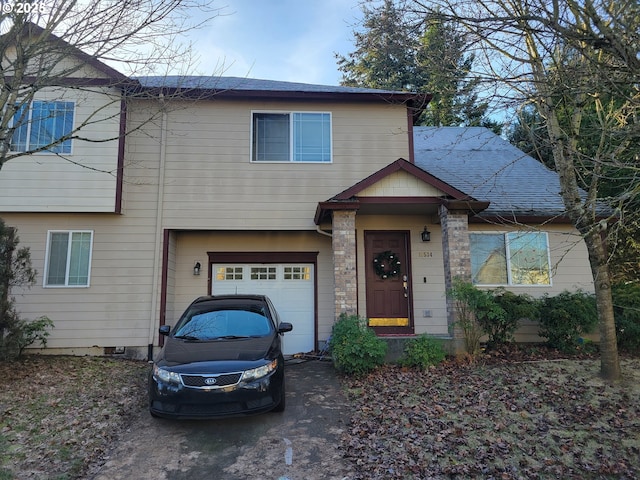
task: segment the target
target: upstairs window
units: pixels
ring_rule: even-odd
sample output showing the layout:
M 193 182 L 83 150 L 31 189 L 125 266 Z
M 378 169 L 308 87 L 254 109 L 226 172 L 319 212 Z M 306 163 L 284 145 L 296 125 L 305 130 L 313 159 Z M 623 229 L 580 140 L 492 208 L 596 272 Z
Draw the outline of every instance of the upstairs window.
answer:
M 49 146 L 72 133 L 73 127 L 75 106 L 73 102 L 63 101 L 33 101 L 28 111 L 25 115 L 25 106 L 21 106 L 15 114 L 13 121 L 17 126 L 11 140 L 11 151 L 18 152 L 24 152 L 49 147 L 42 151 L 63 154 L 71 154 L 72 140 L 67 139 L 55 145 Z
M 89 287 L 90 268 L 93 236 L 93 231 L 50 231 L 48 237 L 45 271 L 45 286 L 52 287 Z
M 254 112 L 252 126 L 252 162 L 315 162 L 326 163 L 331 162 L 332 147 L 331 140 L 331 113 L 299 112 Z
M 549 248 L 547 234 L 542 232 L 514 232 L 504 234 L 470 233 L 472 280 L 475 285 L 504 285 L 513 286 L 536 285 L 551 285 Z

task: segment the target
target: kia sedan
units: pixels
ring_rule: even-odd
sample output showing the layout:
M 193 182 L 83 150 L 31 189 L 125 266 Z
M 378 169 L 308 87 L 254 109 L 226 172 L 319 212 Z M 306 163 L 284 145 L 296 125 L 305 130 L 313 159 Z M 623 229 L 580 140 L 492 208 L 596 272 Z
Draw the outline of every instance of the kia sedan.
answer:
M 281 335 L 293 329 L 290 323 L 281 322 L 271 301 L 265 295 L 224 295 L 200 297 L 189 306 L 174 327 L 160 326 L 160 334 L 165 336 L 164 346 L 155 359 L 149 378 L 149 402 L 151 415 L 176 418 L 210 418 L 254 414 L 270 411 L 283 411 L 285 407 L 284 361 L 281 344 Z

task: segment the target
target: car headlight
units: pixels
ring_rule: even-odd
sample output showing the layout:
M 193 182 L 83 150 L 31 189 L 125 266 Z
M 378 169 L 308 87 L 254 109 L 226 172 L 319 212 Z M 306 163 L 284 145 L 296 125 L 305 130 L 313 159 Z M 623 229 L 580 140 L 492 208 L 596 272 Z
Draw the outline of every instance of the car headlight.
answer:
M 153 369 L 153 375 L 156 380 L 166 383 L 175 384 L 180 384 L 181 380 L 179 374 L 169 371 L 162 367 L 158 367 L 158 366 L 154 364 Z
M 263 366 L 253 369 L 244 371 L 241 380 L 247 382 L 259 379 L 268 375 L 272 372 L 275 371 L 278 365 L 278 361 L 277 359 Z

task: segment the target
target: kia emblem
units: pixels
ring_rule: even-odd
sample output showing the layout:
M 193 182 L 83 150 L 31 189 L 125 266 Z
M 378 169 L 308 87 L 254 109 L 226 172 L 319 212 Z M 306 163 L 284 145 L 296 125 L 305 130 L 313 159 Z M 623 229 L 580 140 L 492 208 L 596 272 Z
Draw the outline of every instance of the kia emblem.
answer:
M 207 385 L 215 385 L 217 382 L 216 378 L 213 377 L 209 377 L 204 380 L 204 383 Z

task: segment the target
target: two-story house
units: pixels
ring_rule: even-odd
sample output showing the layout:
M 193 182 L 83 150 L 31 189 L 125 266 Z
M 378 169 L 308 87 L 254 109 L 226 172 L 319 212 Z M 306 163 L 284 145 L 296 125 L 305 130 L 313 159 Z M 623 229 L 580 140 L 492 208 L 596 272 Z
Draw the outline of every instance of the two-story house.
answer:
M 28 319 L 46 314 L 56 324 L 48 343 L 48 352 L 80 354 L 124 353 L 146 358 L 159 343 L 158 326 L 173 323 L 196 296 L 223 293 L 267 293 L 293 330 L 284 340 L 285 353 L 309 352 L 324 346 L 336 318 L 343 312 L 364 316 L 379 335 L 400 336 L 427 333 L 460 341 L 451 304 L 445 294 L 455 275 L 473 279 L 479 285 L 506 287 L 538 296 L 575 288 L 592 289 L 589 265 L 582 240 L 564 217 L 556 175 L 485 129 L 413 127 L 413 120 L 430 97 L 411 93 L 222 77 L 152 77 L 128 79 L 104 65 L 88 60 L 81 77 L 43 89 L 30 104 L 30 120 L 14 132 L 13 150 L 29 149 L 29 142 L 49 141 L 82 125 L 82 135 L 75 135 L 54 149 L 9 160 L 0 171 L 0 218 L 18 230 L 22 245 L 30 247 L 33 265 L 39 272 L 36 287 L 15 293 L 19 311 Z M 521 331 L 524 339 L 535 337 L 535 328 Z

